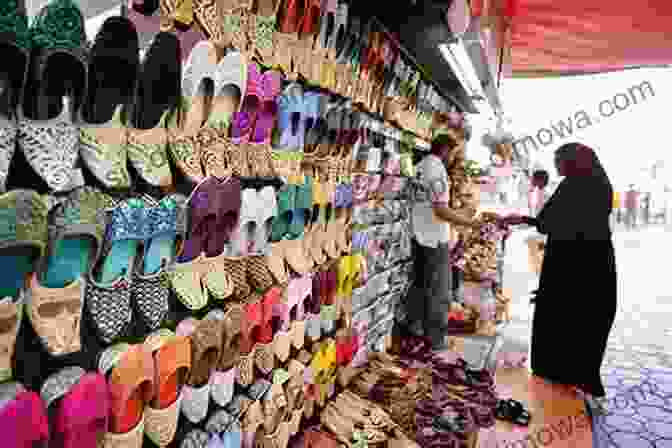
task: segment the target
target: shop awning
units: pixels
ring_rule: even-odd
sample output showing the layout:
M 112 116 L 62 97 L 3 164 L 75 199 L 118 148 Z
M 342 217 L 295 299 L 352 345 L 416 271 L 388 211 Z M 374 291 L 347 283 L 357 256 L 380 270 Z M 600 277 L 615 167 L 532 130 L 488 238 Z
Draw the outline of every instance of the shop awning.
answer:
M 627 68 L 658 66 L 672 64 L 672 27 L 669 22 L 672 15 L 672 3 L 668 0 L 649 0 L 645 2 L 630 2 L 606 0 L 515 0 L 509 10 L 512 14 L 509 38 L 511 47 L 510 76 L 535 76 L 591 73 L 619 70 Z

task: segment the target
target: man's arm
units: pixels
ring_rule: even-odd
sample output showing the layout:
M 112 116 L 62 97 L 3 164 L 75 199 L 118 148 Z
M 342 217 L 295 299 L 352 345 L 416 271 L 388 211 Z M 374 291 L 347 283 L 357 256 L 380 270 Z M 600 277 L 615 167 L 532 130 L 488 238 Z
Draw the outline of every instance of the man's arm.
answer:
M 465 214 L 459 212 L 450 208 L 446 205 L 434 204 L 433 209 L 434 215 L 439 219 L 454 225 L 477 228 L 479 225 Z

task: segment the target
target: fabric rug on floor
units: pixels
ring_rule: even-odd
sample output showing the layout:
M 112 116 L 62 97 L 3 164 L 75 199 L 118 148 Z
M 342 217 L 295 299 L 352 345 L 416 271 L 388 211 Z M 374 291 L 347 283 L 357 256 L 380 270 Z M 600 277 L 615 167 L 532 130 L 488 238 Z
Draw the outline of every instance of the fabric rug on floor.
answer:
M 609 350 L 606 357 L 603 371 L 609 402 L 607 415 L 593 415 L 594 448 L 672 448 L 672 368 L 669 357 L 661 353 L 645 353 Z

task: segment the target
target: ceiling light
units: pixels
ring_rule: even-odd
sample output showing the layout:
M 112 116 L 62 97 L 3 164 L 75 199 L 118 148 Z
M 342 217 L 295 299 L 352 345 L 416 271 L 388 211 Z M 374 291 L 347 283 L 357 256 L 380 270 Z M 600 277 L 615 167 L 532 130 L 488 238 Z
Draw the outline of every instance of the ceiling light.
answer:
M 472 62 L 466 51 L 463 41 L 459 38 L 454 41 L 449 43 L 443 43 L 438 46 L 439 50 L 444 58 L 448 63 L 461 84 L 466 90 L 469 96 L 473 98 L 486 97 L 480 80 L 477 75 Z

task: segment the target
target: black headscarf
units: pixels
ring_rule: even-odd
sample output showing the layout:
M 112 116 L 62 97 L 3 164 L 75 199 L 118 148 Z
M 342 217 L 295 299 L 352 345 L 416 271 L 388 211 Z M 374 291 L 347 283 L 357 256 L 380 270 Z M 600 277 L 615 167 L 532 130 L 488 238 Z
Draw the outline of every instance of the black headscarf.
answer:
M 556 150 L 556 158 L 563 163 L 565 178 L 539 214 L 537 221 L 537 226 L 542 233 L 546 233 L 550 236 L 565 239 L 599 239 L 610 238 L 609 218 L 613 205 L 613 188 L 607 174 L 594 151 L 590 148 L 579 143 L 570 143 L 562 146 Z

